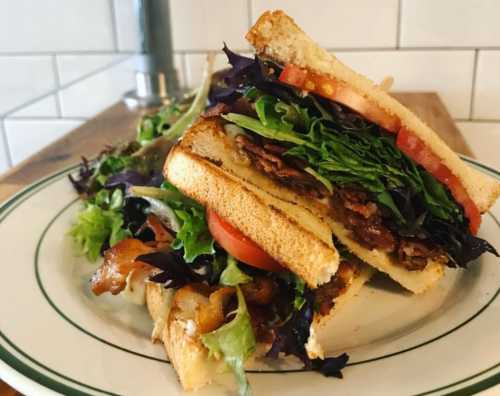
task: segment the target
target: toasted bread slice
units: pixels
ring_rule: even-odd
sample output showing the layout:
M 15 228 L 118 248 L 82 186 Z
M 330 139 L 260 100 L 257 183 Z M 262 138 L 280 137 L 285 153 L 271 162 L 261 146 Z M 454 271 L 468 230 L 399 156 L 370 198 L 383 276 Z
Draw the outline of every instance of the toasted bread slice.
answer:
M 441 160 L 461 182 L 470 197 L 482 213 L 488 210 L 500 194 L 500 183 L 492 178 L 469 167 L 445 144 L 435 132 L 408 109 L 367 78 L 357 73 L 341 62 L 334 56 L 319 46 L 300 29 L 291 18 L 282 11 L 268 12 L 264 13 L 250 30 L 246 37 L 255 48 L 257 54 L 271 59 L 283 65 L 291 63 L 342 82 L 348 85 L 358 93 L 390 114 L 398 117 L 404 127 L 416 134 Z
M 196 199 L 201 195 L 205 195 L 204 202 L 209 205 L 231 205 L 242 217 L 239 224 L 244 224 L 252 219 L 247 213 L 257 213 L 254 207 L 256 199 L 251 197 L 257 197 L 282 211 L 283 216 L 292 216 L 296 223 L 312 233 L 326 243 L 331 242 L 331 232 L 359 258 L 377 269 L 386 273 L 407 289 L 415 293 L 421 293 L 441 278 L 444 272 L 443 266 L 431 260 L 423 271 L 409 271 L 398 265 L 396 259 L 390 255 L 381 251 L 368 249 L 353 240 L 349 231 L 340 223 L 331 218 L 328 208 L 321 202 L 313 200 L 275 182 L 254 168 L 246 156 L 238 150 L 233 140 L 226 134 L 222 125 L 214 120 L 202 120 L 192 127 L 185 135 L 182 141 L 171 153 L 165 165 L 165 175 L 186 194 L 185 184 L 193 191 L 186 193 Z M 276 243 L 284 243 L 283 247 L 290 252 L 292 242 L 307 251 L 300 256 L 295 253 L 287 256 L 292 263 L 288 268 L 301 276 L 316 276 L 320 262 L 312 257 L 310 261 L 298 260 L 299 257 L 308 257 L 316 248 L 301 239 L 292 240 L 289 233 L 280 227 L 272 228 L 272 232 L 278 232 Z M 239 191 L 248 191 L 252 194 L 245 203 L 238 197 Z M 257 227 L 253 232 L 265 233 L 267 223 Z M 208 199 L 205 190 L 216 190 Z M 230 190 L 225 180 L 231 180 Z M 260 216 L 268 216 L 265 209 Z M 235 222 L 236 227 L 246 231 Z M 298 269 L 296 263 L 303 263 Z
M 152 337 L 154 341 L 159 341 L 163 343 L 168 357 L 178 376 L 184 390 L 190 391 L 199 389 L 212 382 L 216 374 L 221 368 L 220 362 L 208 358 L 208 351 L 203 345 L 195 329 L 189 321 L 176 306 L 172 306 L 174 293 L 172 289 L 167 290 L 160 284 L 149 281 L 146 285 L 146 305 L 155 324 Z
M 146 282 L 146 305 L 155 324 L 152 337 L 154 341 L 159 341 L 163 343 L 168 357 L 176 371 L 183 388 L 188 391 L 199 389 L 211 383 L 217 374 L 223 372 L 225 367 L 223 362 L 209 358 L 207 350 L 203 345 L 197 332 L 196 327 L 184 313 L 174 303 L 174 291 L 171 289 L 165 290 L 161 284 L 150 282 Z M 306 346 L 307 353 L 311 359 L 324 358 L 324 352 L 316 337 L 320 327 L 329 320 L 353 297 L 358 294 L 361 288 L 370 278 L 375 270 L 364 264 L 359 273 L 353 280 L 344 294 L 335 299 L 335 305 L 327 316 L 316 314 L 310 329 L 310 336 Z M 270 345 L 259 344 L 253 358 L 262 357 L 269 349 Z
M 262 188 L 253 184 L 229 165 L 241 161 L 248 165 L 248 159 L 235 150 L 232 141 L 226 138 L 221 124 L 214 120 L 201 120 L 190 129 L 179 144 L 172 149 L 165 163 L 164 172 L 167 179 L 186 195 L 214 211 L 256 243 L 282 265 L 301 277 L 312 289 L 328 281 L 337 270 L 339 262 L 339 255 L 333 244 L 330 229 L 323 219 L 303 207 L 292 202 L 286 202 Z M 247 166 L 247 177 L 256 172 Z

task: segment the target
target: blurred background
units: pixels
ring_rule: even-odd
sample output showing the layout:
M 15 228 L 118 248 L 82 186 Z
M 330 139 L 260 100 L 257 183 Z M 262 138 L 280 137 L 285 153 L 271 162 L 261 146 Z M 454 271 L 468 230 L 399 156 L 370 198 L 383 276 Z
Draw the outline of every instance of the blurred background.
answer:
M 236 0 L 171 0 L 171 20 L 174 60 L 180 84 L 184 87 L 194 87 L 199 83 L 206 51 L 220 49 L 224 40 L 231 49 L 246 53 L 250 50 L 243 36 L 263 10 L 281 8 L 288 12 L 312 37 L 346 63 L 379 83 L 388 74 L 395 78 L 394 91 L 435 91 L 439 93 L 477 157 L 485 162 L 500 168 L 500 162 L 495 148 L 500 148 L 500 0 Z M 135 87 L 133 54 L 138 46 L 138 24 L 132 0 L 0 0 L 0 173 L 6 170 L 121 99 L 122 94 Z M 218 55 L 217 66 L 224 67 L 226 58 Z

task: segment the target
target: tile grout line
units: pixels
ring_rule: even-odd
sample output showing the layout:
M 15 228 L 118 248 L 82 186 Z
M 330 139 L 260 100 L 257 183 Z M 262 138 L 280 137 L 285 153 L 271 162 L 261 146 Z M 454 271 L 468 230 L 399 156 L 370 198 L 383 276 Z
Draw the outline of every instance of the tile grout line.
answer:
M 119 52 L 119 43 L 117 25 L 117 18 L 115 5 L 114 0 L 108 0 L 109 2 L 110 9 L 111 15 L 111 24 L 112 30 L 113 44 L 115 52 Z
M 9 168 L 13 166 L 13 162 L 12 157 L 10 150 L 10 145 L 9 143 L 6 129 L 5 118 L 0 118 L 0 121 L 2 133 L 1 134 L 4 145 L 4 151 L 6 156 L 7 162 Z
M 480 50 L 476 49 L 474 55 L 473 72 L 471 86 L 471 94 L 469 112 L 469 120 L 473 119 L 474 106 L 475 100 L 476 83 L 477 77 L 477 71 L 478 65 L 479 51 Z
M 56 86 L 57 91 L 55 95 L 56 111 L 58 118 L 62 118 L 62 109 L 61 102 L 59 94 L 60 90 L 60 85 L 61 87 L 60 80 L 59 69 L 56 54 L 52 55 L 52 63 L 54 75 Z
M 15 116 L 13 117 L 9 117 L 8 120 L 17 121 L 86 121 L 90 118 L 86 117 L 66 117 L 62 118 L 62 117 L 40 116 L 29 116 L 23 117 Z
M 107 50 L 87 50 L 77 51 L 79 50 L 71 51 L 57 51 L 57 55 L 106 55 L 111 53 L 113 54 L 118 52 L 111 49 Z M 10 51 L 4 52 L 0 51 L 0 57 L 5 56 L 21 56 L 19 57 L 28 56 L 46 56 L 54 54 L 54 51 L 32 51 L 14 52 Z M 128 54 L 132 55 L 136 52 L 133 51 L 125 50 L 123 51 L 119 51 L 120 54 Z
M 180 88 L 184 89 L 188 88 L 189 84 L 188 83 L 188 71 L 187 58 L 186 54 L 179 54 L 180 57 L 181 55 L 181 70 L 183 74 L 183 84 L 184 86 Z
M 489 50 L 500 50 L 500 46 L 487 46 L 483 47 L 467 46 L 460 47 L 454 46 L 436 46 L 432 47 L 426 46 L 401 46 L 397 49 L 393 46 L 384 46 L 380 47 L 334 47 L 324 48 L 328 51 L 335 51 L 339 52 L 343 51 L 356 52 L 393 51 L 399 50 L 402 51 L 452 51 Z M 115 51 L 111 50 L 101 51 L 57 51 L 57 55 L 107 55 L 111 54 L 130 55 L 134 55 L 135 51 Z M 54 52 L 41 51 L 42 52 L 25 52 L 21 53 L 11 52 L 0 52 L 0 57 L 6 57 L 17 56 L 21 57 L 28 56 L 50 56 L 54 54 Z M 198 48 L 186 50 L 180 49 L 174 51 L 174 54 L 204 54 L 210 51 L 220 51 L 220 48 L 204 49 Z M 249 48 L 235 48 L 232 50 L 240 52 L 248 52 Z
M 458 118 L 453 120 L 456 122 L 460 122 L 477 123 L 500 123 L 500 119 L 474 119 L 462 118 Z
M 402 8 L 402 0 L 398 0 L 397 20 L 396 29 L 396 50 L 400 49 L 401 43 L 401 28 Z
M 393 46 L 385 46 L 383 47 L 328 47 L 324 49 L 331 52 L 374 52 L 378 51 L 383 52 L 399 52 L 406 51 L 410 52 L 415 51 L 426 51 L 430 52 L 445 51 L 460 51 L 464 52 L 473 50 L 477 47 L 402 47 L 396 48 Z M 201 49 L 179 50 L 174 51 L 175 54 L 185 54 L 189 55 L 204 54 L 211 51 L 221 53 L 221 49 Z M 249 52 L 248 48 L 244 49 L 240 48 L 230 48 L 236 52 Z M 500 51 L 500 47 L 492 47 L 488 50 L 494 49 Z
M 122 63 L 130 59 L 130 57 L 126 57 L 110 63 L 105 66 L 99 68 L 76 79 L 68 83 L 61 85 L 59 88 L 53 89 L 26 102 L 11 109 L 0 115 L 0 117 L 7 118 L 11 114 L 19 110 L 51 95 L 58 93 L 59 91 L 81 82 L 86 79 L 94 76 L 98 74 Z

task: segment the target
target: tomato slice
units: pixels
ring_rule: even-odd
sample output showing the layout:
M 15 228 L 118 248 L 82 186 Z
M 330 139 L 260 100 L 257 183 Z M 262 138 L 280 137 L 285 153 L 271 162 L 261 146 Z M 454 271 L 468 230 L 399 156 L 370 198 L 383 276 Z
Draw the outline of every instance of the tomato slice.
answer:
M 319 95 L 342 104 L 361 114 L 367 119 L 389 131 L 395 133 L 400 129 L 400 122 L 398 117 L 391 115 L 377 105 L 373 103 L 342 82 L 309 71 L 292 64 L 288 64 L 283 70 L 278 79 L 284 83 Z
M 440 158 L 431 151 L 425 144 L 425 143 L 411 132 L 405 128 L 401 128 L 398 134 L 396 143 L 399 149 L 424 168 L 439 181 L 448 187 L 453 197 L 464 209 L 465 214 L 469 221 L 469 227 L 472 234 L 476 236 L 481 222 L 481 215 L 479 210 L 474 202 L 470 197 L 458 178 L 442 163 Z
M 224 220 L 213 210 L 207 209 L 207 220 L 209 230 L 212 236 L 227 252 L 240 261 L 251 266 L 269 271 L 277 272 L 285 270 L 282 266 L 254 242 L 240 231 Z
M 423 167 L 439 181 L 449 188 L 453 197 L 464 209 L 465 214 L 469 221 L 469 226 L 473 235 L 477 234 L 481 221 L 481 214 L 474 202 L 469 196 L 460 181 L 425 144 L 423 141 L 401 125 L 399 118 L 390 114 L 358 93 L 347 85 L 334 79 L 317 74 L 292 64 L 287 64 L 280 75 L 279 80 L 284 83 L 306 91 L 314 93 L 326 98 L 340 103 L 359 113 L 369 120 L 390 132 L 397 133 L 397 146 L 412 159 Z

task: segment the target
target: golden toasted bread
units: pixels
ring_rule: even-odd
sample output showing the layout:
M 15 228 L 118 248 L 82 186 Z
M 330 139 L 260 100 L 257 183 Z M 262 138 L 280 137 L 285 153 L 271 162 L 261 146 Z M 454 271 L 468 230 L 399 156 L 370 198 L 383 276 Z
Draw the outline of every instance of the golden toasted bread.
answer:
M 256 180 L 245 177 L 259 174 L 248 165 L 248 159 L 237 151 L 232 141 L 227 138 L 220 123 L 213 120 L 201 120 L 187 132 L 181 142 L 174 147 L 167 158 L 164 168 L 164 174 L 167 179 L 186 195 L 214 211 L 256 243 L 282 265 L 302 278 L 313 288 L 328 281 L 336 272 L 339 262 L 339 255 L 333 244 L 329 227 L 322 219 L 302 206 L 281 199 L 255 184 Z M 245 175 L 239 173 L 240 165 L 245 167 Z M 278 189 L 282 188 L 270 180 L 264 179 Z
M 293 20 L 282 11 L 267 12 L 263 14 L 247 34 L 246 38 L 255 48 L 257 54 L 283 65 L 292 64 L 345 83 L 358 93 L 390 114 L 396 116 L 401 120 L 402 126 L 416 134 L 441 160 L 461 182 L 470 197 L 482 213 L 486 212 L 500 195 L 500 183 L 492 178 L 469 167 L 445 144 L 437 134 L 411 111 L 366 77 L 354 71 L 340 61 L 336 57 L 319 46 L 299 28 Z
M 375 249 L 371 250 L 354 241 L 349 230 L 342 224 L 331 217 L 328 207 L 321 202 L 295 192 L 277 183 L 253 167 L 244 153 L 240 152 L 220 122 L 211 119 L 198 121 L 185 135 L 181 143 L 174 148 L 167 159 L 164 170 L 165 176 L 183 192 L 205 205 L 214 209 L 244 233 L 252 232 L 251 238 L 289 269 L 305 279 L 312 288 L 330 279 L 331 275 L 325 268 L 330 268 L 322 259 L 331 257 L 328 252 L 333 249 L 331 239 L 332 233 L 354 254 L 367 263 L 390 276 L 404 287 L 415 293 L 421 293 L 441 278 L 444 272 L 442 264 L 430 260 L 423 271 L 409 271 L 397 264 L 397 259 L 389 254 Z M 274 214 L 279 215 L 282 224 L 273 218 Z M 331 268 L 336 270 L 337 264 Z

